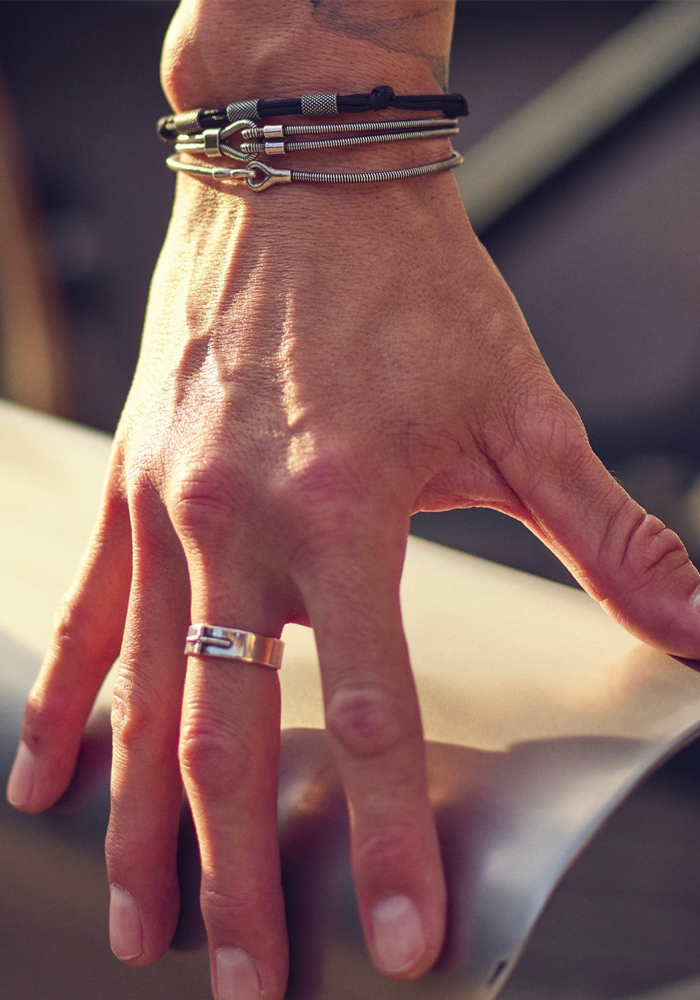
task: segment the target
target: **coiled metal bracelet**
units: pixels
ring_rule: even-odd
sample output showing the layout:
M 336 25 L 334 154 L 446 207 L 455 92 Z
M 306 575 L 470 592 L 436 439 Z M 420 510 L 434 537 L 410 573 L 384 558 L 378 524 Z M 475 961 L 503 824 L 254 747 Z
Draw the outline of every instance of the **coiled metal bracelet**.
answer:
M 375 183 L 413 178 L 438 173 L 455 168 L 463 162 L 463 157 L 456 151 L 448 159 L 433 163 L 398 169 L 381 171 L 340 173 L 277 169 L 258 161 L 249 162 L 246 167 L 236 168 L 204 165 L 181 160 L 180 154 L 173 154 L 166 159 L 167 166 L 172 170 L 235 183 L 245 183 L 252 190 L 261 191 L 280 183 L 297 183 L 350 184 Z
M 452 136 L 459 132 L 456 119 L 419 119 L 356 123 L 293 126 L 277 125 L 256 126 L 252 120 L 242 119 L 220 129 L 208 129 L 195 135 L 179 134 L 175 144 L 176 152 L 203 153 L 209 157 L 225 156 L 242 161 L 250 161 L 260 154 L 276 155 L 306 150 L 330 149 L 380 143 Z M 333 137 L 298 141 L 284 141 L 288 136 L 316 135 Z M 244 140 L 265 140 L 242 142 L 238 150 L 227 141 L 238 132 Z M 358 135 L 359 131 L 370 134 Z

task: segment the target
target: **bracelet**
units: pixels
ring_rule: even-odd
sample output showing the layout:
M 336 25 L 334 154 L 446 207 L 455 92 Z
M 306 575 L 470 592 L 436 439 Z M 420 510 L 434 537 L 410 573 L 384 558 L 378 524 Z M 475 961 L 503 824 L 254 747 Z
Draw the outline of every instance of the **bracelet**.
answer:
M 246 161 L 254 159 L 257 154 L 285 154 L 296 151 L 338 148 L 368 144 L 448 136 L 458 134 L 457 120 L 444 118 L 330 125 L 306 125 L 296 126 L 270 125 L 256 128 L 252 121 L 245 119 L 233 123 L 222 129 L 208 129 L 196 135 L 178 134 L 175 146 L 176 152 L 204 152 L 208 157 L 219 156 L 228 156 L 234 159 Z M 334 135 L 337 137 L 300 141 L 285 142 L 280 140 L 289 135 Z M 238 149 L 224 141 L 239 131 L 243 139 L 273 139 L 277 141 L 244 141 Z M 370 135 L 346 135 L 337 133 L 370 132 Z
M 390 86 L 377 86 L 368 94 L 340 95 L 336 93 L 326 93 L 306 94 L 299 98 L 267 100 L 255 99 L 233 102 L 223 109 L 197 109 L 163 117 L 158 122 L 158 133 L 164 141 L 172 141 L 180 134 L 195 134 L 210 128 L 223 127 L 227 124 L 244 118 L 256 121 L 270 117 L 295 115 L 320 116 L 377 112 L 392 107 L 404 110 L 421 111 L 442 111 L 448 118 L 460 117 L 469 114 L 466 99 L 461 94 L 415 95 L 397 96 Z
M 439 173 L 454 168 L 463 162 L 462 155 L 454 151 L 449 159 L 433 163 L 385 171 L 342 173 L 314 172 L 297 170 L 284 170 L 273 168 L 262 162 L 254 161 L 242 168 L 233 168 L 202 165 L 181 160 L 179 154 L 170 155 L 165 161 L 170 170 L 239 183 L 246 183 L 249 188 L 255 191 L 262 191 L 275 184 L 282 183 L 315 183 L 342 184 L 373 183 L 405 179 Z

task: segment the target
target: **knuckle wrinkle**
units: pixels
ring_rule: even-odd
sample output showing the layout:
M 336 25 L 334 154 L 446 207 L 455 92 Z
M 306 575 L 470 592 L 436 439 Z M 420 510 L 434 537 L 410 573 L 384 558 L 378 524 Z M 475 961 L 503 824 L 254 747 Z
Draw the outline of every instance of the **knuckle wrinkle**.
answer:
M 219 729 L 213 722 L 198 721 L 189 723 L 183 727 L 179 745 L 179 762 L 184 776 L 204 795 L 215 800 L 225 796 L 239 788 L 245 783 L 255 779 L 256 772 L 250 751 L 243 740 L 228 732 Z
M 340 689 L 331 696 L 326 713 L 326 721 L 328 730 L 347 752 L 357 757 L 376 757 L 386 753 L 401 742 L 405 730 L 390 694 L 378 687 Z
M 621 560 L 621 568 L 636 579 L 645 582 L 664 564 L 670 570 L 684 566 L 688 560 L 687 552 L 680 538 L 653 515 L 642 512 L 628 531 Z
M 118 678 L 112 695 L 111 714 L 111 724 L 115 747 L 120 746 L 127 750 L 138 748 L 146 740 L 153 727 L 152 714 L 142 695 L 138 693 L 136 685 L 123 678 Z

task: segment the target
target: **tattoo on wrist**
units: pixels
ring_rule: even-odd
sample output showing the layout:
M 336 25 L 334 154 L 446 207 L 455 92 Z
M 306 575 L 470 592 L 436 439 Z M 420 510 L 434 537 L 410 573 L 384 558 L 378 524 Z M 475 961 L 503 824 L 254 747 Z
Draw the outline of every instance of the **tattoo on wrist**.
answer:
M 446 93 L 448 82 L 449 46 L 452 18 L 452 5 L 442 0 L 435 3 L 424 2 L 407 4 L 372 4 L 373 16 L 367 17 L 369 6 L 364 0 L 309 0 L 313 17 L 324 29 L 372 43 L 388 51 L 422 57 L 428 62 L 432 73 L 442 90 Z M 409 13 L 399 13 L 397 7 L 412 7 Z

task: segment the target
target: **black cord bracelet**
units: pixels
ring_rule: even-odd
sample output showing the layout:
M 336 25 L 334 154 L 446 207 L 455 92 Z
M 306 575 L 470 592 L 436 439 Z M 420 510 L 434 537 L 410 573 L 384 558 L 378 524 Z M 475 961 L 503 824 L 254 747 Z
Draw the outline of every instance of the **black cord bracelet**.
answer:
M 265 100 L 246 100 L 232 103 L 222 109 L 200 109 L 162 117 L 158 122 L 158 132 L 163 141 L 174 141 L 178 135 L 198 133 L 206 129 L 219 128 L 241 118 L 260 120 L 268 118 L 294 115 L 321 116 L 350 113 L 360 114 L 381 111 L 390 107 L 414 111 L 442 111 L 446 117 L 451 118 L 468 115 L 468 107 L 465 98 L 459 94 L 409 95 L 397 96 L 390 86 L 377 86 L 368 94 L 339 95 L 334 93 L 308 94 L 300 98 Z

